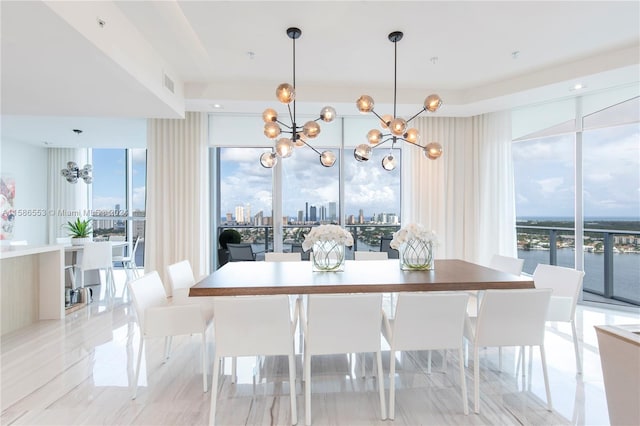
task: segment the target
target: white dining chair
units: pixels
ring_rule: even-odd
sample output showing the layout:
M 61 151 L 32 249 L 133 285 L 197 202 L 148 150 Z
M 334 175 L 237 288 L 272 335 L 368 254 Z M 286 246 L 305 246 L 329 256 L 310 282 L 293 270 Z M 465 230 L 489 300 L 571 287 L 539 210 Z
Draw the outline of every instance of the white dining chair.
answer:
M 365 353 L 370 352 L 375 353 L 377 365 L 377 383 L 379 391 L 381 418 L 386 420 L 386 411 L 381 351 L 382 294 L 369 293 L 371 294 L 309 294 L 306 312 L 301 308 L 302 325 L 304 336 L 304 360 L 303 371 L 305 383 L 305 425 L 311 425 L 311 357 L 318 355 L 336 354 Z
M 549 385 L 544 345 L 545 321 L 551 295 L 551 289 L 513 289 L 509 290 L 485 290 L 477 318 L 468 317 L 465 326 L 465 337 L 473 342 L 474 354 L 474 411 L 479 414 L 479 391 L 480 369 L 479 348 L 484 347 L 506 347 L 539 346 L 547 400 L 548 411 L 552 411 L 552 404 Z
M 354 260 L 360 261 L 361 260 L 384 260 L 388 259 L 388 252 L 362 251 L 354 251 Z
M 112 258 L 113 262 L 120 263 L 122 264 L 123 268 L 125 267 L 124 262 L 125 255 L 125 251 L 126 245 L 119 245 L 112 247 Z M 113 242 L 117 242 L 121 243 L 126 241 L 126 236 L 122 235 L 111 235 L 108 237 L 108 241 Z
M 496 270 L 515 275 L 521 275 L 525 260 L 517 258 L 503 255 L 494 254 L 491 259 L 488 267 Z M 469 291 L 470 296 L 467 310 L 470 317 L 476 317 L 479 309 L 483 292 L 481 291 Z M 499 348 L 499 369 L 502 370 L 502 352 Z M 465 356 L 465 364 L 467 366 L 466 355 Z M 465 354 L 468 352 L 465 349 Z
M 296 308 L 292 319 L 290 311 L 289 298 L 285 295 L 253 296 L 219 297 L 214 298 L 214 322 L 215 346 L 213 366 L 212 388 L 209 424 L 214 426 L 216 411 L 218 383 L 221 360 L 225 357 L 264 356 L 287 355 L 289 364 L 289 388 L 290 396 L 291 424 L 297 424 L 297 416 L 295 374 L 294 335 L 297 324 L 298 313 Z
M 153 271 L 143 276 L 127 282 L 136 312 L 140 331 L 140 341 L 134 381 L 132 399 L 136 399 L 143 350 L 145 340 L 149 338 L 164 337 L 165 341 L 164 359 L 168 360 L 171 349 L 171 337 L 181 335 L 201 334 L 201 349 L 203 392 L 207 392 L 207 344 L 206 331 L 213 318 L 204 316 L 198 305 L 184 305 L 174 304 L 167 298 L 164 286 L 157 272 Z
M 270 262 L 282 262 L 297 261 L 301 261 L 302 259 L 301 253 L 297 252 L 266 252 L 265 255 L 265 261 Z
M 399 293 L 394 318 L 389 320 L 385 314 L 384 319 L 383 335 L 390 345 L 389 392 L 389 417 L 392 421 L 395 417 L 395 379 L 396 351 L 423 350 L 458 350 L 461 393 L 464 414 L 468 415 L 468 405 L 463 352 L 463 336 L 468 295 L 464 292 L 451 293 L 443 292 L 423 292 L 421 293 Z
M 547 322 L 570 322 L 575 354 L 576 369 L 578 374 L 582 374 L 582 366 L 579 348 L 578 336 L 576 331 L 575 320 L 575 312 L 578 299 L 582 288 L 583 280 L 585 273 L 571 268 L 552 265 L 539 264 L 534 271 L 533 276 L 534 284 L 536 288 L 547 288 L 552 289 L 552 293 L 546 318 Z
M 102 242 L 88 242 L 83 244 L 80 263 L 76 266 L 81 282 L 81 287 L 86 287 L 84 280 L 84 273 L 91 270 L 98 270 L 101 284 L 102 278 L 100 272 L 105 271 L 105 293 L 109 296 L 115 295 L 115 285 L 113 269 L 112 254 L 112 244 L 108 241 Z

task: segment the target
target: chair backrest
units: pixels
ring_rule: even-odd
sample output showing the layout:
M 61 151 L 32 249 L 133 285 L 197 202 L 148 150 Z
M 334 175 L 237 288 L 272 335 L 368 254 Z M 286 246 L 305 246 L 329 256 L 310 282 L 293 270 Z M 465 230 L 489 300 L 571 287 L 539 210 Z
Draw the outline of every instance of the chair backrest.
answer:
M 475 337 L 477 346 L 525 346 L 542 345 L 544 341 L 545 321 L 551 295 L 551 289 L 513 289 L 509 290 L 485 290 L 477 319 Z
M 288 354 L 294 345 L 293 336 L 294 332 L 290 315 L 289 297 L 285 295 L 276 295 L 274 296 L 257 296 L 217 297 L 213 299 L 214 312 L 215 344 L 217 355 L 222 356 L 240 356 Z
M 139 278 L 133 279 L 127 283 L 130 291 L 138 319 L 141 329 L 145 329 L 145 312 L 150 307 L 163 306 L 167 305 L 167 298 L 163 284 L 157 271 L 153 271 Z
M 393 238 L 392 236 L 383 235 L 381 238 L 380 245 L 380 252 L 385 252 L 388 254 L 388 258 L 391 259 L 397 259 L 399 258 L 399 254 L 398 250 L 390 248 L 390 244 Z
M 381 252 L 361 251 L 355 251 L 354 254 L 354 260 L 384 260 L 388 259 L 388 253 L 386 252 Z
M 188 289 L 195 284 L 195 279 L 189 260 L 184 260 L 167 266 L 167 273 L 173 296 L 179 290 Z
M 103 242 L 88 242 L 83 245 L 82 258 L 82 262 L 81 267 L 84 271 L 96 269 L 101 269 L 112 268 L 112 244 L 108 240 Z
M 373 352 L 380 351 L 382 314 L 382 293 L 372 294 L 313 294 L 308 296 L 306 330 L 307 334 L 306 349 L 311 354 L 329 354 L 344 353 Z
M 250 243 L 228 243 L 227 248 L 229 252 L 229 261 L 233 262 L 238 261 L 254 261 L 255 257 Z
M 297 243 L 295 242 L 291 244 L 291 252 L 296 253 L 298 252 L 302 254 L 301 255 L 302 260 L 310 260 L 311 250 L 305 252 L 302 247 L 302 243 Z
M 300 261 L 302 260 L 301 253 L 299 252 L 280 253 L 272 252 L 266 252 L 265 255 L 265 261 L 276 262 L 281 262 Z
M 393 323 L 391 345 L 395 350 L 457 349 L 462 347 L 467 304 L 469 295 L 464 292 L 421 292 L 415 293 L 401 292 L 398 296 Z
M 522 272 L 524 261 L 523 259 L 499 255 L 493 255 L 489 267 L 495 269 L 508 273 L 516 275 L 520 275 Z
M 125 245 L 121 245 L 116 247 L 112 247 L 112 256 L 115 258 L 123 258 L 125 254 L 125 250 L 126 246 Z M 122 242 L 126 241 L 126 237 L 122 235 L 110 235 L 108 240 L 112 242 Z
M 140 237 L 138 237 L 135 242 L 134 245 L 131 256 L 131 260 L 132 258 L 135 262 L 135 257 L 140 243 L 143 242 L 144 242 L 144 238 Z
M 553 321 L 568 321 L 573 318 L 578 298 L 582 288 L 584 272 L 570 268 L 552 265 L 538 264 L 533 275 L 534 284 L 536 288 L 549 288 L 553 290 L 552 295 L 552 299 L 547 319 Z

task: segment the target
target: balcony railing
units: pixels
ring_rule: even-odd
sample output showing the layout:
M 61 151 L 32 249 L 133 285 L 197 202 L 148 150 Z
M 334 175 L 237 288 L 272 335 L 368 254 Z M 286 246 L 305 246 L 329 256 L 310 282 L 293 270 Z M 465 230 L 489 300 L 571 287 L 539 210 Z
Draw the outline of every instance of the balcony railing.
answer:
M 584 264 L 585 274 L 583 291 L 605 298 L 640 305 L 640 231 L 585 228 L 584 233 Z M 525 259 L 524 272 L 532 273 L 538 263 L 574 267 L 575 251 L 575 228 L 533 226 L 516 226 L 518 234 L 518 257 Z M 613 243 L 618 235 L 618 244 Z
M 640 232 L 623 230 L 585 229 L 585 240 L 589 242 L 585 247 L 585 270 L 584 291 L 606 298 L 640 306 L 640 243 Z M 525 259 L 524 272 L 532 273 L 538 263 L 574 267 L 575 243 L 574 228 L 531 226 L 516 226 L 518 233 L 518 257 Z M 347 258 L 353 259 L 353 251 L 360 250 L 379 251 L 380 236 L 391 234 L 399 229 L 399 225 L 375 224 L 345 225 L 354 237 L 354 246 L 347 250 Z M 236 229 L 241 233 L 243 241 L 253 243 L 256 251 L 265 252 L 273 251 L 273 234 L 271 226 L 223 225 L 218 227 L 218 234 L 228 228 Z M 290 251 L 292 243 L 301 243 L 309 229 L 316 225 L 285 225 L 283 229 L 284 251 Z M 635 241 L 627 244 L 613 244 L 616 236 Z

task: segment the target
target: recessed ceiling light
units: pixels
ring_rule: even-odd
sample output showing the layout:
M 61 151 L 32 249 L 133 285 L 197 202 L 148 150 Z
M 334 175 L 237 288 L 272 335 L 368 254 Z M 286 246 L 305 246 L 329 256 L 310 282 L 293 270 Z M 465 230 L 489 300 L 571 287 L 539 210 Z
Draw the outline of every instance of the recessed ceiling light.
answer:
M 224 107 L 220 104 L 216 104 L 218 103 L 215 104 L 211 104 L 211 107 L 215 109 L 221 109 Z
M 570 91 L 574 91 L 581 90 L 586 88 L 586 85 L 585 85 L 581 83 L 577 83 L 572 87 L 571 86 Z

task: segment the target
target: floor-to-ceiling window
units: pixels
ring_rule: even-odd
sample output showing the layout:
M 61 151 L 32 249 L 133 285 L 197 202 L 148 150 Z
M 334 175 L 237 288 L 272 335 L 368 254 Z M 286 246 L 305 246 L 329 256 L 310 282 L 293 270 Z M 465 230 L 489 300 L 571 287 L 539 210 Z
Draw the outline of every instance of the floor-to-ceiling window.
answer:
M 584 289 L 588 294 L 585 299 L 617 301 L 640 304 L 640 161 L 640 100 L 636 87 L 596 94 L 548 105 L 528 108 L 514 113 L 514 129 L 522 131 L 514 138 L 513 151 L 516 193 L 516 206 L 519 256 L 525 259 L 525 272 L 533 272 L 537 263 L 548 263 L 576 267 L 585 271 Z
M 105 149 L 93 148 L 92 153 L 93 179 L 91 190 L 91 215 L 95 240 L 104 240 L 118 238 L 123 238 L 130 243 L 125 252 L 126 256 L 133 247 L 138 238 L 144 239 L 145 231 L 146 203 L 146 149 Z M 136 264 L 142 267 L 144 256 L 144 243 L 142 239 L 138 246 L 136 254 Z
M 222 229 L 233 228 L 241 232 L 243 241 L 251 242 L 257 252 L 276 249 L 278 244 L 283 251 L 298 249 L 293 247 L 301 243 L 309 228 L 324 223 L 341 224 L 355 235 L 357 250 L 378 250 L 380 235 L 393 233 L 400 225 L 400 185 L 402 161 L 401 150 L 396 148 L 394 154 L 398 160 L 396 169 L 388 173 L 381 166 L 382 157 L 389 152 L 389 147 L 374 148 L 372 160 L 360 163 L 353 157 L 353 146 L 366 138 L 369 128 L 378 124 L 375 120 L 344 119 L 322 126 L 322 140 L 310 142 L 318 151 L 331 150 L 338 158 L 332 167 L 324 167 L 319 163 L 319 154 L 309 147 L 297 147 L 291 157 L 279 160 L 275 168 L 267 169 L 260 166 L 258 159 L 261 153 L 270 150 L 268 140 L 256 147 L 254 140 L 260 140 L 260 133 L 249 131 L 259 127 L 259 118 L 245 117 L 214 117 L 210 122 L 211 139 L 215 152 L 212 156 L 212 207 L 215 211 L 214 252 L 217 252 L 217 237 Z M 282 222 L 281 232 L 275 225 Z M 346 255 L 352 256 L 353 247 Z M 347 125 L 350 120 L 355 124 Z

